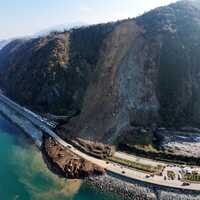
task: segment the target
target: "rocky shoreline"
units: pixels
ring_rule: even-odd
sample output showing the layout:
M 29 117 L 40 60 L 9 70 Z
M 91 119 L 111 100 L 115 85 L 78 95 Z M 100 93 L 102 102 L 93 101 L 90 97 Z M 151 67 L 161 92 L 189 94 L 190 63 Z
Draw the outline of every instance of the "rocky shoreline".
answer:
M 164 187 L 160 187 L 155 185 L 145 183 L 137 181 L 132 181 L 132 183 L 127 182 L 108 175 L 103 175 L 105 176 L 97 177 L 91 177 L 86 180 L 86 183 L 91 186 L 99 189 L 100 191 L 112 193 L 118 195 L 123 199 L 126 200 L 159 200 L 199 200 L 200 198 L 200 192 L 192 192 L 176 189 L 172 189 Z

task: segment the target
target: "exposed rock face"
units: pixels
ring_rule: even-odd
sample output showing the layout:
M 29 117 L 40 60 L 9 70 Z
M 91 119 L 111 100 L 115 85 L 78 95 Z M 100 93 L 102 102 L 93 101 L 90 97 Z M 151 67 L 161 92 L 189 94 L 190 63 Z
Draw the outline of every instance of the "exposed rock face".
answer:
M 200 126 L 200 91 L 199 67 L 200 59 L 200 7 L 198 2 L 192 1 L 181 1 L 175 4 L 153 10 L 135 19 L 77 29 L 64 33 L 55 33 L 42 38 L 26 41 L 14 41 L 0 51 L 0 67 L 1 73 L 0 82 L 8 94 L 19 102 L 32 107 L 37 110 L 57 114 L 65 114 L 74 113 L 78 114 L 64 127 L 63 137 L 69 135 L 108 142 L 112 142 L 121 135 L 130 124 L 137 126 L 151 126 L 155 124 L 172 127 L 185 125 L 192 126 Z
M 44 152 L 47 159 L 50 163 L 52 169 L 58 173 L 63 175 L 64 177 L 74 179 L 84 178 L 89 176 L 96 175 L 101 175 L 105 174 L 105 170 L 81 158 L 73 153 L 68 149 L 65 148 L 59 144 L 54 140 L 51 138 L 46 138 L 44 139 L 43 152 Z
M 130 124 L 137 126 L 148 126 L 155 123 L 160 125 L 169 126 L 178 126 L 184 124 L 199 125 L 199 109 L 197 105 L 199 101 L 199 69 L 198 64 L 200 60 L 198 55 L 199 51 L 200 31 L 200 11 L 191 3 L 183 1 L 169 6 L 156 9 L 134 20 L 125 21 L 118 25 L 104 42 L 97 66 L 97 70 L 85 96 L 81 115 L 74 119 L 67 125 L 68 133 L 79 134 L 84 137 L 108 141 L 113 141 L 121 134 L 122 130 Z
M 72 126 L 76 128 L 74 132 L 81 133 L 79 135 L 101 140 L 103 135 L 103 140 L 113 141 L 120 133 L 120 130 L 130 124 L 130 117 L 142 124 L 146 124 L 154 115 L 154 118 L 159 118 L 158 109 L 159 111 L 159 103 L 156 97 L 156 76 L 157 70 L 154 61 L 156 53 L 156 44 L 151 44 L 147 42 L 143 35 L 145 30 L 140 27 L 132 20 L 129 21 L 126 21 L 117 26 L 107 39 L 102 49 L 97 67 L 96 75 L 90 84 L 85 97 L 82 111 L 78 120 L 80 123 L 76 123 L 77 119 L 72 120 Z M 140 112 L 145 112 L 139 119 L 138 117 Z M 147 66 L 145 65 L 151 61 L 151 66 Z
M 137 19 L 139 24 L 143 26 L 146 31 L 145 36 L 150 40 L 158 41 L 160 47 L 159 54 L 157 54 L 158 62 L 157 93 L 157 97 L 160 104 L 159 112 L 163 123 L 169 125 L 177 125 L 187 123 L 197 123 L 199 126 L 199 110 L 198 106 L 199 102 L 199 54 L 200 50 L 199 43 L 200 19 L 199 4 L 196 2 L 182 1 L 167 7 L 157 9 Z

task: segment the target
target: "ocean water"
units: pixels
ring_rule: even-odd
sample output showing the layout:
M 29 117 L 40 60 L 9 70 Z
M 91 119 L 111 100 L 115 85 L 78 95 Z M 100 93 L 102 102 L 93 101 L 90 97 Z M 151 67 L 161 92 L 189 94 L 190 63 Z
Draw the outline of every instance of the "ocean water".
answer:
M 43 160 L 40 152 L 22 132 L 12 124 L 1 116 L 0 117 L 0 200 L 119 200 L 117 197 L 110 194 L 103 193 L 89 187 L 78 180 L 67 180 L 59 177 L 51 172 L 47 167 Z

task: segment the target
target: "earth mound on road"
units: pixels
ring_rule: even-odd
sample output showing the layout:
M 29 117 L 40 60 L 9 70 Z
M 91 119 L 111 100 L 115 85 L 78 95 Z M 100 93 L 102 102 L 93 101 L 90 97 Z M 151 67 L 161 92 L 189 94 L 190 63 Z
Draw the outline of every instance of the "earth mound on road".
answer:
M 76 155 L 69 149 L 66 148 L 57 143 L 56 141 L 51 138 L 45 138 L 44 141 L 43 147 L 43 151 L 47 160 L 51 166 L 51 169 L 55 172 L 67 178 L 74 179 L 78 179 L 85 178 L 90 176 L 94 176 L 101 175 L 105 174 L 105 170 L 101 168 L 96 165 L 91 163 Z

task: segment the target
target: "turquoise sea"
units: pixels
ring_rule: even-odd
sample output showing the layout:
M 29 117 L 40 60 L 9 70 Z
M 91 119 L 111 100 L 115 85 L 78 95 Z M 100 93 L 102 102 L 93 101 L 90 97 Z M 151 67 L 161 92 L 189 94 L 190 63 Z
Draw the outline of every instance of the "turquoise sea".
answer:
M 117 198 L 110 194 L 103 193 L 91 188 L 77 180 L 69 180 L 63 179 L 52 173 L 46 166 L 43 160 L 40 152 L 31 142 L 24 133 L 0 115 L 0 200 L 118 200 Z

